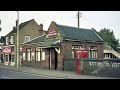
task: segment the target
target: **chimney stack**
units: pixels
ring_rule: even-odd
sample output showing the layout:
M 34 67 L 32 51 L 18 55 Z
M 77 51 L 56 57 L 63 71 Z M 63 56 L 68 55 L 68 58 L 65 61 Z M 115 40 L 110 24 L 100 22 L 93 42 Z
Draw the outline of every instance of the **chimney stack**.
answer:
M 40 24 L 40 29 L 37 31 L 39 31 L 39 35 L 42 35 L 43 33 L 43 24 Z
M 43 30 L 43 24 L 40 24 L 40 30 Z

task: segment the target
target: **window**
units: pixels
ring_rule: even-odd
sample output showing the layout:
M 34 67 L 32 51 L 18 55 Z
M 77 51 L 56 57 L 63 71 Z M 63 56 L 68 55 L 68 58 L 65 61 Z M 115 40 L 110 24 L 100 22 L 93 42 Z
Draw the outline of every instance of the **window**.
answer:
M 6 45 L 10 44 L 9 43 L 9 37 L 6 37 Z
M 11 57 L 12 60 L 10 61 L 14 62 L 14 55 L 11 55 L 12 59 Z
M 25 53 L 23 53 L 23 60 L 25 60 L 26 56 L 25 58 Z
M 40 61 L 41 59 L 40 60 L 41 56 L 40 48 L 36 48 L 36 61 Z
M 9 60 L 9 55 L 5 55 L 5 62 L 9 62 L 9 61 L 8 58 Z
M 30 61 L 31 61 L 31 50 L 32 52 L 31 48 L 27 48 L 27 60 Z
M 90 46 L 89 49 L 89 58 L 97 58 L 97 46 Z
M 11 52 L 14 52 L 14 47 L 11 47 Z
M 25 42 L 26 42 L 30 41 L 30 36 L 25 36 Z
M 45 51 L 44 50 L 40 51 L 42 52 L 42 60 L 45 60 Z
M 72 48 L 72 58 L 76 58 L 76 52 L 75 51 L 80 49 L 81 47 L 82 49 L 82 45 L 73 45 Z
M 10 43 L 13 44 L 14 44 L 14 36 L 11 36 Z

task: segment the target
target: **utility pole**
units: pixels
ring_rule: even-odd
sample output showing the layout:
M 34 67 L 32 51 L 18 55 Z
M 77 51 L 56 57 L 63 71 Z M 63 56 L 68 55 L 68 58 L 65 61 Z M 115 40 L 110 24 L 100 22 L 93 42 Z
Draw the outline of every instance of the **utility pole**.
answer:
M 78 10 L 77 16 L 78 22 L 78 29 L 80 26 L 80 17 L 82 17 L 82 12 L 81 14 Z
M 17 71 L 19 68 L 19 12 L 17 10 Z
M 2 28 L 0 26 L 0 30 L 0 32 Z M 1 19 L 0 21 L 0 25 L 1 25 Z

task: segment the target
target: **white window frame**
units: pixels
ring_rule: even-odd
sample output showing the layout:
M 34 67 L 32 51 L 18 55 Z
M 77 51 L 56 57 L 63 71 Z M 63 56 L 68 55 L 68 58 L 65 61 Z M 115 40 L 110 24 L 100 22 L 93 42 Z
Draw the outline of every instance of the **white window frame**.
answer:
M 6 45 L 10 44 L 9 43 L 9 37 L 6 37 Z
M 23 53 L 23 60 L 27 59 L 26 58 L 26 55 L 25 54 L 27 53 Z
M 38 48 L 36 48 L 36 61 L 41 61 L 41 50 Z
M 30 41 L 30 36 L 25 36 L 25 42 L 26 42 Z
M 42 51 L 42 59 L 40 60 L 45 60 L 45 52 L 42 48 L 41 53 Z
M 31 48 L 27 48 L 27 61 L 32 61 L 31 58 L 31 50 L 32 52 Z
M 14 44 L 14 36 L 11 36 L 10 43 L 13 44 Z
M 97 46 L 90 46 L 89 49 L 89 58 L 97 58 L 98 56 L 97 52 L 98 54 Z M 90 48 L 93 47 L 92 49 Z

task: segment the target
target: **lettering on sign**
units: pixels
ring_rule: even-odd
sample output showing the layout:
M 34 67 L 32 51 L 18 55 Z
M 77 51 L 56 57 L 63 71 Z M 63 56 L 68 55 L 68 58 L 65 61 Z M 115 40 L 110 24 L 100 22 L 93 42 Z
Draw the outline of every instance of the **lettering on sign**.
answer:
M 9 47 L 5 47 L 7 48 L 3 48 L 3 53 L 6 54 L 10 54 L 11 52 L 11 48 Z
M 57 31 L 55 30 L 49 30 L 48 35 L 48 37 L 56 36 L 57 35 Z
M 116 67 L 114 68 L 120 67 L 120 63 L 113 62 L 107 61 L 99 62 L 89 61 L 89 65 L 91 66 L 104 67 Z

